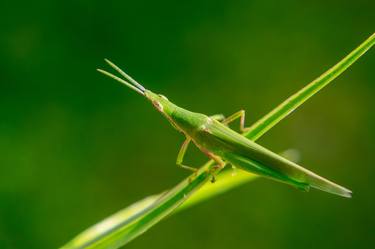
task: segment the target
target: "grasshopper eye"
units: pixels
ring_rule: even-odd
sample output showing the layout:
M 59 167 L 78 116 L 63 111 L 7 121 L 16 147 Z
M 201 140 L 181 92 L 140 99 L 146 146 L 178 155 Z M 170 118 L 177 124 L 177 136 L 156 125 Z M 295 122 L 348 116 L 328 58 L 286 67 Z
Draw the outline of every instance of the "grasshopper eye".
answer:
M 161 94 L 159 94 L 159 98 L 160 97 L 163 99 L 168 101 L 168 98 Z
M 163 106 L 160 102 L 154 101 L 152 103 L 157 110 L 161 112 L 163 111 Z

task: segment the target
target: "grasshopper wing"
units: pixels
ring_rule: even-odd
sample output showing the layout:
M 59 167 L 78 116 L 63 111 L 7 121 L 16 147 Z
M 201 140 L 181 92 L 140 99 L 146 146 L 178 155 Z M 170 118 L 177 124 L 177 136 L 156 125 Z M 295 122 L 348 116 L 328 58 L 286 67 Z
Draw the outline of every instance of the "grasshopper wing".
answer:
M 275 153 L 252 141 L 222 124 L 214 120 L 210 125 L 208 125 L 206 130 L 216 142 L 213 144 L 221 144 L 219 149 L 212 148 L 214 152 L 215 152 L 225 160 L 234 165 L 248 171 L 290 184 L 300 189 L 308 190 L 311 187 L 334 194 L 346 197 L 351 197 L 351 191 L 320 176 Z

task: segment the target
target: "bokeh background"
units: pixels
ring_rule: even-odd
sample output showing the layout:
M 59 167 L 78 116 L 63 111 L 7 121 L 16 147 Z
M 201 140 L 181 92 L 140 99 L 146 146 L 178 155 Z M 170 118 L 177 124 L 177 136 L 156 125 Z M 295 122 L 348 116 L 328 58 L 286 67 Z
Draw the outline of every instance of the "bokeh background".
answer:
M 135 201 L 173 186 L 189 173 L 175 167 L 175 159 L 183 138 L 142 98 L 125 87 L 97 73 L 96 67 L 105 67 L 103 57 L 110 58 L 147 87 L 164 94 L 179 105 L 208 114 L 223 113 L 228 115 L 240 109 L 247 110 L 247 124 L 251 123 L 334 64 L 374 32 L 375 1 L 262 1 L 201 1 L 106 1 L 1 1 L 0 14 L 0 248 L 57 248 L 87 227 Z M 259 142 L 277 152 L 296 147 L 302 156 L 301 164 L 353 190 L 354 196 L 349 200 L 317 191 L 303 193 L 282 184 L 260 179 L 169 218 L 129 244 L 126 248 L 265 248 L 371 248 L 375 243 L 375 166 L 373 161 L 375 132 L 375 52 L 370 51 L 331 85 L 265 135 Z M 191 165 L 199 165 L 206 160 L 200 153 L 192 149 L 187 159 Z

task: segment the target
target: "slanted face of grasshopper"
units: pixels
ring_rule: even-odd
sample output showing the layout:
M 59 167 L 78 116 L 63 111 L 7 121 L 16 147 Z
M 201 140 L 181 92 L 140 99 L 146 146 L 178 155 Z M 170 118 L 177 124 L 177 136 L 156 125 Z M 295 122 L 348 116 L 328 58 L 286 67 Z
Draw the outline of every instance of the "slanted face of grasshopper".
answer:
M 185 135 L 186 139 L 181 148 L 178 154 L 176 163 L 181 167 L 191 170 L 196 171 L 193 167 L 187 166 L 183 164 L 183 158 L 190 142 L 192 142 L 205 154 L 216 162 L 218 167 L 223 167 L 228 163 L 234 166 L 250 172 L 291 185 L 299 189 L 307 191 L 311 187 L 325 191 L 334 194 L 346 197 L 351 197 L 351 191 L 328 180 L 296 164 L 261 146 L 235 131 L 227 126 L 230 122 L 240 118 L 240 130 L 245 131 L 244 123 L 245 119 L 245 111 L 240 111 L 226 118 L 222 115 L 209 116 L 199 113 L 192 112 L 182 108 L 169 101 L 165 96 L 158 94 L 146 89 L 110 61 L 105 61 L 123 76 L 125 80 L 103 70 L 97 69 L 102 73 L 122 83 L 148 99 L 159 112 L 163 114 L 174 127 Z

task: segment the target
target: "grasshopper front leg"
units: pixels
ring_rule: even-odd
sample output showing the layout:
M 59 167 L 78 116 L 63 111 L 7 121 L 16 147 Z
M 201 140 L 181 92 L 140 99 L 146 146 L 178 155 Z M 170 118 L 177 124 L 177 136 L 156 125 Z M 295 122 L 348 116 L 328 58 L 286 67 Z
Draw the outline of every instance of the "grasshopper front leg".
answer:
M 240 130 L 241 132 L 245 132 L 248 131 L 249 127 L 245 127 L 245 111 L 243 110 L 241 110 L 237 112 L 226 118 L 222 121 L 222 123 L 227 125 L 232 122 L 239 118 L 240 118 Z
M 185 141 L 183 143 L 177 156 L 176 163 L 178 166 L 184 169 L 186 169 L 190 171 L 192 171 L 196 173 L 198 169 L 193 167 L 184 165 L 183 162 L 184 157 L 189 145 L 192 139 L 187 137 Z

